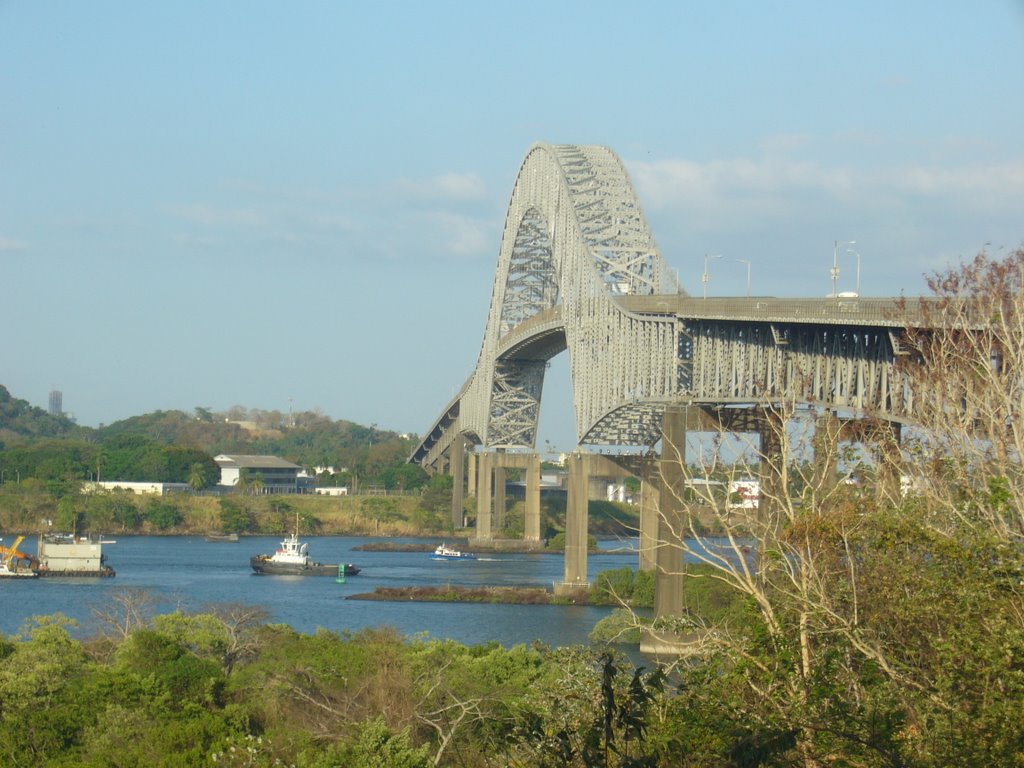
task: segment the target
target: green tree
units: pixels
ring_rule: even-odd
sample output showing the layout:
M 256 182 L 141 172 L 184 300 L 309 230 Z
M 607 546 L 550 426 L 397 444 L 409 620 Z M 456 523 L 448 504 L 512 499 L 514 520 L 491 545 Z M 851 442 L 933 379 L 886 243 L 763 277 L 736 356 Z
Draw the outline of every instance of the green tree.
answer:
M 259 607 L 235 604 L 215 606 L 208 612 L 192 615 L 179 612 L 157 616 L 154 621 L 155 630 L 171 638 L 182 647 L 202 658 L 218 662 L 225 675 L 230 675 L 237 664 L 255 657 L 261 647 L 260 630 L 267 618 L 267 612 Z
M 392 731 L 382 718 L 360 725 L 357 737 L 353 741 L 330 749 L 326 755 L 311 764 L 312 768 L 384 768 L 429 768 L 434 765 L 426 748 L 412 746 L 409 728 L 396 732 Z
M 86 668 L 86 657 L 81 644 L 70 636 L 66 628 L 74 623 L 60 615 L 50 617 L 35 617 L 24 631 L 28 639 L 14 645 L 0 661 L 0 762 L 6 765 L 31 764 L 35 756 L 58 755 L 66 743 L 68 732 L 74 725 L 67 720 L 73 708 L 68 695 Z
M 152 500 L 147 505 L 144 511 L 144 519 L 157 530 L 165 531 L 180 525 L 183 519 L 181 512 L 173 503 L 165 500 Z
M 114 523 L 120 526 L 121 530 L 127 532 L 136 530 L 142 522 L 142 515 L 134 499 L 126 492 L 115 491 L 110 498 L 109 502 Z
M 218 500 L 219 508 L 220 531 L 227 533 L 241 533 L 253 530 L 255 521 L 249 509 L 232 497 L 223 497 Z
M 200 463 L 193 463 L 190 468 L 187 482 L 194 491 L 200 491 L 206 484 L 206 479 L 203 467 Z
M 57 503 L 55 523 L 58 530 L 65 532 L 78 533 L 79 514 L 77 502 L 75 497 L 69 495 L 61 498 Z

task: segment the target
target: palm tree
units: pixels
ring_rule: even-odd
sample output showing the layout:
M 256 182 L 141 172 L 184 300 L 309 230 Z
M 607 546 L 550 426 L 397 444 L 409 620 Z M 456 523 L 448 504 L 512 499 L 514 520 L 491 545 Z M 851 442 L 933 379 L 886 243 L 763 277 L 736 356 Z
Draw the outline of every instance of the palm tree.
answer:
M 199 462 L 191 464 L 187 481 L 195 493 L 200 490 L 206 485 L 206 480 L 203 465 Z

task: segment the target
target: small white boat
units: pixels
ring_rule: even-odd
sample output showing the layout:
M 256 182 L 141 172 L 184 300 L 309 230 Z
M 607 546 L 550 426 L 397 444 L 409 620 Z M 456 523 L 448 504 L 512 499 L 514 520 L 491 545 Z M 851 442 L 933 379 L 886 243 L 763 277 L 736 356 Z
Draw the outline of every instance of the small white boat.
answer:
M 448 547 L 442 542 L 435 550 L 430 559 L 439 560 L 456 560 L 475 559 L 476 556 L 472 553 L 465 552 L 452 548 Z

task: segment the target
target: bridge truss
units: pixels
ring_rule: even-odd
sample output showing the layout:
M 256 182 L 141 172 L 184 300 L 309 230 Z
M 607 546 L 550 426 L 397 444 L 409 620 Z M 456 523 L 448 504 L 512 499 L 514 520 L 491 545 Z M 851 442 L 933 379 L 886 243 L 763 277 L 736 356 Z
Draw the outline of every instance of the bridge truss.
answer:
M 652 446 L 661 437 L 661 416 L 669 404 L 683 402 L 712 408 L 764 404 L 786 397 L 823 407 L 850 409 L 893 421 L 912 421 L 913 399 L 895 363 L 900 354 L 899 333 L 907 324 L 907 309 L 888 299 L 693 299 L 680 287 L 658 251 L 622 162 L 606 147 L 541 144 L 533 145 L 520 168 L 508 209 L 483 340 L 475 371 L 429 430 L 409 460 L 431 467 L 447 454 L 456 439 L 498 449 L 534 449 L 545 373 L 549 359 L 568 349 L 578 443 L 587 445 Z

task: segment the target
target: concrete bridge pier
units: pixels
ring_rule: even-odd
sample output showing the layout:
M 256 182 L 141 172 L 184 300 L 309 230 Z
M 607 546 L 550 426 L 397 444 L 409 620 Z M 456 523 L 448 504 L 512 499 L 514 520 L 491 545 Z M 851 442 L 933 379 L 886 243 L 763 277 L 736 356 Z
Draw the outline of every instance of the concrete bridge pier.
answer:
M 897 422 L 869 419 L 850 419 L 841 421 L 837 439 L 860 442 L 873 457 L 876 468 L 876 497 L 879 502 L 894 502 L 900 498 L 902 493 L 900 485 L 904 467 L 901 449 L 902 425 Z
M 641 476 L 640 501 L 639 570 L 653 570 L 657 567 L 656 558 L 660 512 L 660 482 L 658 476 L 658 466 L 657 461 L 646 461 Z
M 663 420 L 662 455 L 659 463 L 660 487 L 654 560 L 656 569 L 655 584 L 655 618 L 670 616 L 681 616 L 683 611 L 683 575 L 682 540 L 684 508 L 683 502 L 686 485 L 686 443 L 689 406 L 672 406 L 666 409 Z
M 540 457 L 536 454 L 511 454 L 503 452 L 470 453 L 470 477 L 475 479 L 477 515 L 476 540 L 497 543 L 495 539 L 501 539 L 507 516 L 507 500 L 505 489 L 508 468 L 517 468 L 525 470 L 526 480 L 526 492 L 523 540 L 535 544 L 541 541 L 540 486 Z
M 896 422 L 881 421 L 873 423 L 864 430 L 863 441 L 874 457 L 877 469 L 876 478 L 876 498 L 881 503 L 889 502 L 893 503 L 902 496 L 901 477 L 903 470 L 903 463 L 901 449 L 902 425 Z
M 458 530 L 463 527 L 464 505 L 465 457 L 465 443 L 463 437 L 459 436 L 453 442 L 451 450 L 451 463 L 453 480 L 452 493 L 451 520 L 453 530 Z
M 760 467 L 759 471 L 760 493 L 758 512 L 760 516 L 770 516 L 778 512 L 781 502 L 789 497 L 784 481 L 785 476 L 783 462 L 787 461 L 782 450 L 782 431 L 786 427 L 784 418 L 775 411 L 767 410 L 764 415 L 764 420 L 759 430 L 760 446 Z
M 507 503 L 506 494 L 507 476 L 503 452 L 495 453 L 494 476 L 494 522 L 498 538 L 503 537 L 503 532 L 506 526 L 506 515 Z
M 695 415 L 689 406 L 670 406 L 664 413 L 662 435 L 662 454 L 658 464 L 659 485 L 656 541 L 654 545 L 655 577 L 655 619 L 681 617 L 684 611 L 683 588 L 683 549 L 684 493 L 686 486 L 686 443 L 687 429 Z M 646 629 L 641 634 L 640 651 L 647 654 L 679 656 L 687 651 L 687 641 L 693 637 L 671 631 Z
M 476 539 L 486 541 L 493 539 L 491 526 L 492 480 L 492 472 L 493 454 L 485 451 L 477 454 L 477 472 Z
M 813 442 L 814 464 L 814 483 L 819 495 L 824 496 L 833 491 L 837 483 L 838 455 L 838 450 L 841 432 L 841 423 L 834 411 L 826 410 L 817 418 Z
M 897 499 L 902 495 L 901 480 L 903 472 L 903 459 L 901 449 L 902 425 L 896 422 L 889 422 L 887 433 L 879 445 L 880 458 L 879 463 L 879 492 L 884 498 Z
M 568 471 L 568 487 L 566 515 L 566 532 L 564 574 L 563 581 L 554 583 L 554 594 L 559 595 L 570 594 L 574 591 L 589 586 L 587 568 L 588 485 L 589 481 L 590 457 L 584 453 L 577 452 L 568 458 L 566 464 Z
M 540 456 L 532 453 L 528 458 L 526 470 L 526 490 L 524 525 L 524 541 L 539 543 L 541 539 L 540 490 Z

